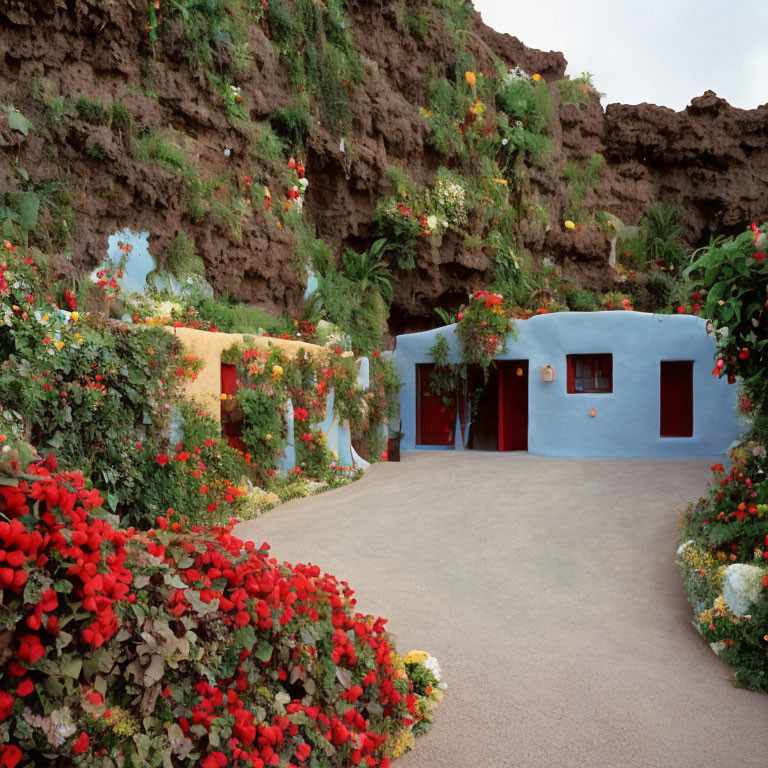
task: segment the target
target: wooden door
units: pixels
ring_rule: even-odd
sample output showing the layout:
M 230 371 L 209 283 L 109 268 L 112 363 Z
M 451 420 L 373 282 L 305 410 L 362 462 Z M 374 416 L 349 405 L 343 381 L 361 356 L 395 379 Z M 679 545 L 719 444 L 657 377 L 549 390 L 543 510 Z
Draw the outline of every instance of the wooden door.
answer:
M 454 442 L 456 418 L 456 410 L 455 403 L 449 406 L 445 404 L 442 398 L 434 395 L 430 392 L 430 376 L 434 364 L 418 364 L 416 372 L 417 400 L 416 445 L 431 446 L 453 446 Z
M 498 451 L 526 451 L 528 447 L 528 375 L 529 367 L 527 359 L 516 361 L 498 361 L 499 376 L 498 419 Z
M 693 437 L 693 361 L 661 361 L 660 366 L 660 437 Z

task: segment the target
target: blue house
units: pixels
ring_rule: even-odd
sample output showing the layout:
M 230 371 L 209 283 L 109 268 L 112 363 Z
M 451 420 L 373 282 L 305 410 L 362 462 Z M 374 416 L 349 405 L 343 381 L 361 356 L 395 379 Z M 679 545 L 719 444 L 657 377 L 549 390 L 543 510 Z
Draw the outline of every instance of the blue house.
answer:
M 508 340 L 505 352 L 497 356 L 486 378 L 479 369 L 467 371 L 468 389 L 475 397 L 455 397 L 451 403 L 430 393 L 430 376 L 434 363 L 428 352 L 442 333 L 450 345 L 452 363 L 461 363 L 460 339 L 454 332 L 456 325 L 397 337 L 394 362 L 403 384 L 401 395 L 403 449 L 468 448 L 505 451 L 526 450 L 533 454 L 557 457 L 677 457 L 722 454 L 743 429 L 736 417 L 737 388 L 712 375 L 716 349 L 713 337 L 706 332 L 706 320 L 690 315 L 658 315 L 629 311 L 552 313 L 516 321 L 520 337 Z

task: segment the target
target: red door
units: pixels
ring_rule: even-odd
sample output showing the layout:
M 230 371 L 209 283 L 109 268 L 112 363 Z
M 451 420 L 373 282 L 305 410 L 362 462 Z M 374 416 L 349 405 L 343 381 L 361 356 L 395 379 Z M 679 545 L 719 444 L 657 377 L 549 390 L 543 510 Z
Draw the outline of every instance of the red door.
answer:
M 660 366 L 660 437 L 691 437 L 693 433 L 693 361 L 661 361 Z
M 430 376 L 434 364 L 418 364 L 417 369 L 417 415 L 416 444 L 427 446 L 454 446 L 456 415 L 455 403 L 447 407 L 442 398 L 434 395 L 430 392 Z
M 223 400 L 221 404 L 221 414 L 222 432 L 227 439 L 230 446 L 244 452 L 246 451 L 246 446 L 241 438 L 242 425 L 240 420 L 233 417 L 231 409 L 227 407 L 227 401 Z M 222 394 L 235 395 L 237 391 L 237 369 L 235 365 L 227 364 L 221 364 L 221 390 Z
M 527 359 L 518 361 L 498 361 L 499 378 L 498 423 L 499 434 L 498 439 L 498 451 L 526 451 L 528 447 L 528 371 L 529 367 Z

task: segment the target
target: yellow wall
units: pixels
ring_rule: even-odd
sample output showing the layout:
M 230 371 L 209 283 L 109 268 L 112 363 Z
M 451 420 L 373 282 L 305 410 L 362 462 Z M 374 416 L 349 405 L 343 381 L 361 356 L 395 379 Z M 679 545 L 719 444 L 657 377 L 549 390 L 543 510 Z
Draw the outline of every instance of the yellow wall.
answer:
M 181 327 L 177 328 L 166 326 L 180 341 L 186 353 L 199 357 L 203 366 L 196 379 L 187 384 L 186 392 L 199 406 L 213 415 L 216 419 L 220 419 L 221 375 L 221 359 L 222 353 L 238 344 L 262 350 L 268 350 L 270 344 L 279 347 L 290 357 L 296 357 L 299 353 L 318 354 L 327 354 L 327 348 L 297 341 L 237 334 L 211 332 Z

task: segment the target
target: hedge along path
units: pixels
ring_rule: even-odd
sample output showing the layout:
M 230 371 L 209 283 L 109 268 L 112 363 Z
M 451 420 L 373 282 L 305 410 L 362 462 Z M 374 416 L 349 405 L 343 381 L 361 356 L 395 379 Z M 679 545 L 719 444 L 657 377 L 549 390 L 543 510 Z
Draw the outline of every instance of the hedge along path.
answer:
M 245 334 L 213 332 L 181 327 L 175 328 L 166 326 L 169 331 L 176 335 L 186 352 L 199 358 L 202 366 L 196 378 L 188 382 L 185 387 L 186 394 L 215 418 L 220 421 L 221 381 L 221 359 L 223 353 L 238 345 L 263 351 L 268 351 L 271 345 L 282 350 L 286 356 L 296 358 L 300 355 L 307 354 L 314 356 L 328 356 L 329 352 L 326 347 L 297 341 Z M 345 358 L 353 353 L 344 353 Z

